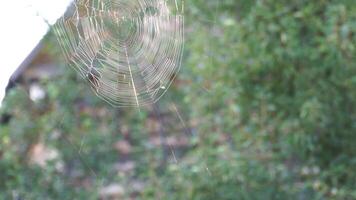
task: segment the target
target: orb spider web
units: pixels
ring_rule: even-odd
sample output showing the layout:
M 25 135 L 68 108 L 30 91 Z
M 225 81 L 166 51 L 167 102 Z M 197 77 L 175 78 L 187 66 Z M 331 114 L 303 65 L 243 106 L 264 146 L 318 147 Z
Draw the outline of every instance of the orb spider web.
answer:
M 101 98 L 116 107 L 133 106 L 140 106 L 155 103 L 168 89 L 179 70 L 182 57 L 184 38 L 184 1 L 169 0 L 75 0 L 73 5 L 54 27 L 55 33 L 67 61 L 83 78 L 87 80 L 96 94 Z

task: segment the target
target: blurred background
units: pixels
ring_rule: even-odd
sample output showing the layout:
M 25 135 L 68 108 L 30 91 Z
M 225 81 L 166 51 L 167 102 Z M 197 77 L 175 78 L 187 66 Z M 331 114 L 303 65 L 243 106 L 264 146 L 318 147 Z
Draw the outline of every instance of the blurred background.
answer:
M 29 56 L 6 77 L 1 77 L 3 82 L 11 78 L 0 111 L 0 199 L 162 199 L 183 200 L 296 199 L 304 200 L 317 199 L 356 199 L 356 2 L 352 0 L 191 0 L 185 2 L 185 45 L 183 62 L 180 72 L 166 94 L 155 105 L 138 108 L 114 108 L 95 96 L 87 82 L 78 76 L 75 71 L 67 66 L 53 32 L 49 31 L 32 52 L 27 52 Z M 2 60 L 10 59 L 9 53 L 24 48 L 20 39 L 9 40 L 5 35 L 0 35 L 10 45 L 1 54 Z M 22 27 L 3 15 L 8 24 L 5 28 L 9 33 L 21 34 L 24 41 L 36 28 L 21 31 L 11 27 Z M 3 76 L 9 65 L 3 63 L 0 70 Z M 54 24 L 52 19 L 44 24 Z

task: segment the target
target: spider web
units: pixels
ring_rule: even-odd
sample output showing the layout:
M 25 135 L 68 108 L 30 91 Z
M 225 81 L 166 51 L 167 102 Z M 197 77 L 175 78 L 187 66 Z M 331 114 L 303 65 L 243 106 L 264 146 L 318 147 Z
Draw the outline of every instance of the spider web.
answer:
M 111 105 L 120 107 L 127 106 L 140 106 L 155 103 L 166 92 L 179 70 L 182 57 L 184 38 L 184 2 L 175 0 L 170 1 L 166 0 L 76 0 L 71 8 L 58 22 L 54 27 L 58 41 L 70 66 L 74 68 L 83 78 L 87 80 L 97 95 Z

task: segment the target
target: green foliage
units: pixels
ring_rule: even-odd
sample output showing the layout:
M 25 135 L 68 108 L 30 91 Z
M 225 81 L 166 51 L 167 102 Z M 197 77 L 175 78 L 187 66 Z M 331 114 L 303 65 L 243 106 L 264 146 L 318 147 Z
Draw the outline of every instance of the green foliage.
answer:
M 153 146 L 149 142 L 151 135 L 148 127 L 155 119 L 151 108 L 115 110 L 95 96 L 86 84 L 68 69 L 58 78 L 40 82 L 47 93 L 46 99 L 36 102 L 31 101 L 24 90 L 18 87 L 8 94 L 1 112 L 12 115 L 10 122 L 0 127 L 0 181 L 0 198 L 6 199 L 18 197 L 26 199 L 98 199 L 100 188 L 114 182 L 125 184 L 136 178 L 145 183 L 144 190 L 132 197 L 138 199 L 192 199 L 196 200 L 277 199 L 356 199 L 356 134 L 356 3 L 352 0 L 322 0 L 318 1 L 296 0 L 223 0 L 215 1 L 198 0 L 186 2 L 186 42 L 184 60 L 181 73 L 174 85 L 159 103 L 160 110 L 168 113 L 159 124 L 168 137 L 176 134 L 189 136 L 188 147 L 176 150 L 178 163 L 171 162 L 161 163 L 165 158 L 162 148 Z M 130 155 L 138 167 L 128 174 L 117 173 L 112 167 L 119 159 L 128 159 L 114 149 L 115 142 L 127 137 L 127 131 L 133 149 Z M 34 145 L 40 142 L 59 151 L 59 156 L 44 168 L 31 164 L 27 156 Z M 52 41 L 48 46 L 57 54 Z M 62 163 L 64 170 L 58 170 L 58 162 Z M 176 105 L 178 113 L 171 107 L 172 103 Z M 182 125 L 184 130 L 178 130 Z
M 237 150 L 249 161 L 255 162 L 270 174 L 279 174 L 276 168 L 281 167 L 280 175 L 267 177 L 268 182 L 256 181 L 259 186 L 273 191 L 274 185 L 269 182 L 277 182 L 279 186 L 274 192 L 282 195 L 284 190 L 292 199 L 303 198 L 324 198 L 351 199 L 356 198 L 354 184 L 356 179 L 355 168 L 356 115 L 355 114 L 356 92 L 353 80 L 356 74 L 356 48 L 355 4 L 350 1 L 257 1 L 241 7 L 240 1 L 219 1 L 212 5 L 197 0 L 196 9 L 213 10 L 212 6 L 218 6 L 220 12 L 208 22 L 193 21 L 191 25 L 195 27 L 190 34 L 187 50 L 189 54 L 187 65 L 191 66 L 185 78 L 195 80 L 194 88 L 187 89 L 187 101 L 193 105 L 192 117 L 205 116 L 198 126 L 200 134 L 208 135 L 222 133 L 230 134 Z M 299 173 L 310 166 L 315 166 L 319 175 L 302 177 Z M 247 182 L 258 180 L 258 166 Z M 219 186 L 225 188 L 225 184 L 217 184 L 210 189 L 217 191 Z M 250 196 L 246 199 L 260 199 L 244 189 Z M 267 192 L 262 191 L 266 199 L 275 199 L 278 197 L 268 197 Z M 335 197 L 331 192 L 332 188 L 339 188 Z M 324 188 L 318 187 L 320 181 Z

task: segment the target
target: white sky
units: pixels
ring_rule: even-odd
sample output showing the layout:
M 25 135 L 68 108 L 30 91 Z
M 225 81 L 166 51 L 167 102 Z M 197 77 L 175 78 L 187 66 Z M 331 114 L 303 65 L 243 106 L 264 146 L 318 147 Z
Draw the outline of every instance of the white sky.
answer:
M 5 88 L 11 75 L 30 53 L 43 37 L 46 33 L 48 29 L 48 25 L 45 22 L 44 18 L 52 25 L 65 11 L 67 7 L 72 0 L 6 0 L 1 2 L 0 23 L 0 100 L 0 105 L 1 107 L 1 102 L 5 94 Z

